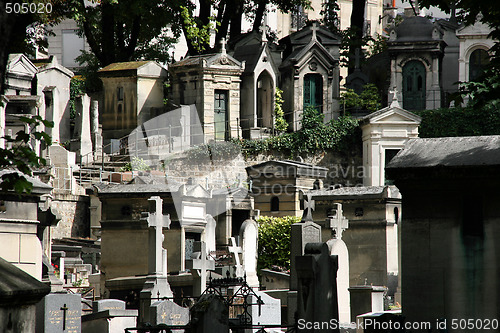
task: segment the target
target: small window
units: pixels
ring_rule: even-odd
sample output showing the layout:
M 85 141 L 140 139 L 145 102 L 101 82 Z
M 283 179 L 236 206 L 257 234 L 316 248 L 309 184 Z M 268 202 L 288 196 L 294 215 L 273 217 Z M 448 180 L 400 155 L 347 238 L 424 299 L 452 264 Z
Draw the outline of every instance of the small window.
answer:
M 395 207 L 394 210 L 394 217 L 395 223 L 396 225 L 399 221 L 399 211 L 398 207 Z
M 489 56 L 488 52 L 482 49 L 477 49 L 471 53 L 469 60 L 469 81 L 473 81 L 480 77 L 483 73 L 485 68 L 490 62 Z
M 355 210 L 355 215 L 356 217 L 360 217 L 364 215 L 364 211 L 362 207 L 356 207 Z
M 117 100 L 119 101 L 123 101 L 124 99 L 124 91 L 123 87 L 118 87 L 117 90 Z
M 273 197 L 272 199 L 271 197 L 271 201 L 270 203 L 271 209 L 269 210 L 274 211 L 279 211 L 279 198 L 277 197 Z

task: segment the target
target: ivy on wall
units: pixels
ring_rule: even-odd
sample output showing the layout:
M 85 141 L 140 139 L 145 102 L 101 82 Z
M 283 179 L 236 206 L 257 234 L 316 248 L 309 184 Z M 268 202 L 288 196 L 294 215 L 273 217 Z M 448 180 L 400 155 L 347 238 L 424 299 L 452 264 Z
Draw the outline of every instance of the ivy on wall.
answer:
M 419 128 L 419 137 L 423 138 L 444 137 L 469 136 L 490 135 L 496 135 L 500 134 L 500 108 L 494 107 L 477 108 L 467 107 L 457 107 L 453 108 L 445 108 L 430 110 L 415 111 L 415 113 L 423 118 Z
M 286 133 L 266 139 L 255 140 L 239 139 L 233 139 L 234 142 L 240 145 L 242 153 L 246 157 L 259 154 L 278 153 L 287 155 L 292 158 L 302 154 L 311 154 L 333 149 L 337 150 L 348 149 L 360 141 L 361 137 L 357 120 L 349 116 L 344 116 L 326 123 L 323 122 L 323 114 L 319 113 L 314 107 L 309 107 L 304 110 L 302 118 L 302 128 L 296 132 L 290 133 Z
M 291 224 L 300 222 L 301 218 L 295 216 L 275 217 L 261 216 L 256 220 L 259 224 L 258 260 L 257 266 L 259 271 L 266 268 L 271 269 L 278 269 L 284 271 L 288 271 L 290 268 L 290 252 L 291 230 Z

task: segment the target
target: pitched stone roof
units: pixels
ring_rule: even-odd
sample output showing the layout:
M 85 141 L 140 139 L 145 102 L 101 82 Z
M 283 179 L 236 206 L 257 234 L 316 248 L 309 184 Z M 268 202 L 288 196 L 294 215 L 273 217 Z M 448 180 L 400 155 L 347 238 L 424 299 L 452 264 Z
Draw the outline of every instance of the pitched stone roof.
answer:
M 17 304 L 24 305 L 35 304 L 46 295 L 50 292 L 50 287 L 44 284 L 22 270 L 12 264 L 1 258 L 0 259 L 0 306 L 7 306 L 11 307 Z
M 412 169 L 425 168 L 450 167 L 500 166 L 500 136 L 455 137 L 410 139 L 405 146 L 391 161 L 386 168 L 387 171 L 394 169 L 404 169 L 408 168 Z

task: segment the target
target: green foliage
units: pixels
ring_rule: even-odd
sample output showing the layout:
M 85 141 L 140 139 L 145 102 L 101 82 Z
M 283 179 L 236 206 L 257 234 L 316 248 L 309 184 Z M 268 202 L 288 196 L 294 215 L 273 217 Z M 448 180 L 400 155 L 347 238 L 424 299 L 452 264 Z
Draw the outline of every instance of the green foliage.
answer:
M 180 14 L 182 18 L 186 39 L 189 40 L 194 49 L 197 53 L 201 53 L 209 47 L 210 43 L 211 30 L 215 29 L 215 25 L 211 23 L 205 24 L 207 25 L 202 25 L 199 19 L 193 17 L 189 9 L 184 6 L 180 6 L 181 10 Z
M 376 36 L 369 45 L 369 49 L 368 54 L 370 57 L 375 55 L 381 53 L 385 52 L 387 49 L 387 43 L 388 37 L 386 37 L 380 34 L 377 34 Z
M 7 173 L 2 176 L 2 180 L 0 187 L 2 191 L 6 191 L 13 190 L 20 194 L 25 192 L 30 193 L 33 186 L 23 175 L 32 176 L 32 170 L 40 168 L 46 164 L 46 160 L 38 155 L 32 148 L 38 141 L 43 148 L 51 145 L 51 139 L 49 135 L 43 131 L 37 130 L 37 126 L 53 127 L 53 122 L 42 119 L 40 116 L 33 116 L 31 117 L 20 117 L 19 120 L 27 125 L 29 132 L 19 131 L 14 138 L 9 136 L 4 137 L 6 144 L 12 145 L 12 149 L 0 148 L 0 169 L 7 169 L 18 172 Z
M 465 108 L 458 107 L 454 108 L 445 108 L 433 110 L 428 110 L 416 111 L 414 112 L 423 118 L 419 128 L 419 137 L 425 138 L 440 137 L 472 136 L 487 135 L 496 135 L 500 134 L 500 107 L 483 108 L 483 109 L 467 107 Z
M 283 104 L 284 101 L 282 97 L 283 92 L 280 88 L 276 87 L 275 96 L 275 122 L 274 127 L 277 133 L 281 133 L 285 132 L 288 126 L 288 125 L 284 117 Z
M 293 216 L 277 217 L 270 217 L 262 216 L 257 219 L 259 226 L 258 259 L 257 265 L 259 270 L 276 266 L 286 271 L 290 269 L 290 250 L 291 224 L 300 222 L 300 217 Z
M 70 117 L 71 119 L 75 119 L 76 115 L 76 109 L 75 102 L 77 97 L 85 93 L 85 90 L 86 80 L 80 76 L 75 76 L 71 79 L 70 84 L 70 98 L 69 102 L 70 108 Z
M 280 153 L 288 155 L 292 158 L 301 154 L 305 154 L 321 152 L 328 150 L 334 150 L 349 149 L 359 142 L 359 128 L 357 120 L 349 116 L 340 117 L 325 124 L 323 122 L 323 115 L 312 107 L 304 109 L 301 129 L 292 133 L 286 133 L 266 139 L 257 140 L 235 139 L 232 141 L 241 145 L 241 150 L 244 156 L 273 153 Z
M 141 158 L 137 157 L 133 157 L 131 162 L 126 163 L 121 169 L 120 167 L 120 171 L 124 172 L 129 171 L 148 171 L 151 169 L 150 168 L 145 161 Z
M 341 93 L 341 99 L 344 105 L 345 110 L 354 109 L 362 109 L 367 110 L 372 112 L 378 110 L 381 106 L 379 93 L 377 88 L 375 84 L 370 83 L 363 86 L 363 92 L 359 95 L 352 89 L 347 89 L 345 92 Z

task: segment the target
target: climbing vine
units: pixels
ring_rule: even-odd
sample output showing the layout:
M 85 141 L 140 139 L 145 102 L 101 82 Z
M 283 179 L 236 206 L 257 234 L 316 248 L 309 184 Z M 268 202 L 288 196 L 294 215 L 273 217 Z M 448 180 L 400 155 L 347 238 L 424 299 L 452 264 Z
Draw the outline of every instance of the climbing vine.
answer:
M 279 88 L 277 86 L 275 93 L 275 129 L 277 133 L 281 133 L 285 132 L 288 126 L 288 125 L 284 117 L 283 104 L 284 101 L 282 97 L 283 91 Z

